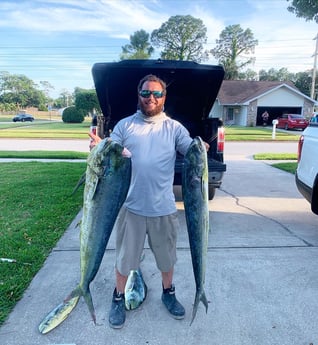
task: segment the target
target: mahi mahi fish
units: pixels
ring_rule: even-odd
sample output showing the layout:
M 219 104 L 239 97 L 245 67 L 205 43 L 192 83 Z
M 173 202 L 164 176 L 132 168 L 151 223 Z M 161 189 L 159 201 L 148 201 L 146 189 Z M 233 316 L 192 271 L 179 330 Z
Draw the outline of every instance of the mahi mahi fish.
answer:
M 115 222 L 120 209 L 126 198 L 130 183 L 131 175 L 131 160 L 127 151 L 121 145 L 106 138 L 99 143 L 90 153 L 87 162 L 85 185 L 83 200 L 83 211 L 80 234 L 80 269 L 81 275 L 79 284 L 71 293 L 62 304 L 59 305 L 48 314 L 41 323 L 39 327 L 39 331 L 44 334 L 50 331 L 61 323 L 75 307 L 81 296 L 83 296 L 95 325 L 96 321 L 95 312 L 89 286 L 94 279 L 98 271 L 108 242 Z
M 208 307 L 208 302 L 204 291 L 206 264 L 207 247 L 208 243 L 209 222 L 208 199 L 208 174 L 207 153 L 204 143 L 200 137 L 195 137 L 189 147 L 184 159 L 182 182 L 182 191 L 184 203 L 186 221 L 190 247 L 196 288 L 196 292 L 192 314 L 191 325 L 196 315 L 198 306 L 200 301 L 204 304 L 207 313 Z
M 137 270 L 131 270 L 128 276 L 128 277 L 125 288 L 125 306 L 127 310 L 132 310 L 137 308 L 142 304 L 146 297 L 147 293 L 147 287 L 144 281 L 142 273 L 140 269 L 140 268 Z

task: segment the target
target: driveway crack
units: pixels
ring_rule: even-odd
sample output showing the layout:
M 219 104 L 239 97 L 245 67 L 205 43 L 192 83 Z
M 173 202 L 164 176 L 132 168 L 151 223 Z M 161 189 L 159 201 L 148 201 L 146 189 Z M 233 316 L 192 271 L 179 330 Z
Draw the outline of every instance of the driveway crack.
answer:
M 238 197 L 230 192 L 227 191 L 222 188 L 219 188 L 221 191 L 230 196 L 235 200 L 236 205 L 247 210 L 248 210 L 258 216 L 271 221 L 277 224 L 292 236 L 296 238 L 302 242 L 307 246 L 309 247 L 313 247 L 315 246 L 311 243 L 302 238 L 296 234 L 285 225 L 279 221 L 273 218 L 267 216 L 245 205 L 241 203 L 239 197 Z

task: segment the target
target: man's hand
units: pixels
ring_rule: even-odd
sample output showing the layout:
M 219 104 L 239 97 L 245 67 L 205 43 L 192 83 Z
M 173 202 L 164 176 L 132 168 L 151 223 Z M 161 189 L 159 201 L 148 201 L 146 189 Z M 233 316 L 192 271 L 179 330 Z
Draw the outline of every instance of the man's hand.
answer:
M 207 153 L 209 151 L 210 145 L 208 144 L 209 143 L 203 142 L 206 148 Z
M 90 132 L 87 134 L 90 136 L 91 140 L 90 139 L 89 149 L 92 150 L 98 143 L 102 141 L 102 139 L 98 136 Z

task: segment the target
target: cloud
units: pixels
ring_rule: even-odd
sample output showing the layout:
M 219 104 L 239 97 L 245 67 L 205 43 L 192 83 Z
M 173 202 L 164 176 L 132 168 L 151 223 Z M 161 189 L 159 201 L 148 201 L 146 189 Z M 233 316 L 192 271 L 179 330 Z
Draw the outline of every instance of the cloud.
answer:
M 162 17 L 153 10 L 146 7 L 142 1 L 110 0 L 96 1 L 92 0 L 79 2 L 74 0 L 56 1 L 21 1 L 17 3 L 6 2 L 0 3 L 0 12 L 6 14 L 1 16 L 0 27 L 12 27 L 23 30 L 34 31 L 38 33 L 66 32 L 92 32 L 105 33 L 112 37 L 121 37 L 129 38 L 129 35 L 142 28 L 151 31 L 162 24 Z
M 273 1 L 269 2 L 265 1 L 262 2 L 253 2 L 255 8 L 251 17 L 246 19 L 242 24 L 242 26 L 251 28 L 255 38 L 258 39 L 259 43 L 255 51 L 256 60 L 255 67 L 256 70 L 273 68 L 277 69 L 285 67 L 291 72 L 295 73 L 301 71 L 312 68 L 313 60 L 312 55 L 314 52 L 315 42 L 313 41 L 318 24 L 307 22 L 302 18 L 298 18 L 287 10 L 287 2 Z

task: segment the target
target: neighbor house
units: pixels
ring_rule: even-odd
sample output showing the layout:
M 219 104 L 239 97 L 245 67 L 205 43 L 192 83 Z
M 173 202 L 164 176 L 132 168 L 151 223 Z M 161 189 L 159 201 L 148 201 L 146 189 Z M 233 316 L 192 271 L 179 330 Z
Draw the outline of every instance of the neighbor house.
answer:
M 292 82 L 264 81 L 224 80 L 212 109 L 210 116 L 222 118 L 226 125 L 232 124 L 242 126 L 255 126 L 264 124 L 261 116 L 266 110 L 269 114 L 269 119 L 268 123 L 272 125 L 272 121 L 285 113 L 291 113 L 302 114 L 305 118 L 310 118 L 312 113 L 317 102 L 299 91 Z

